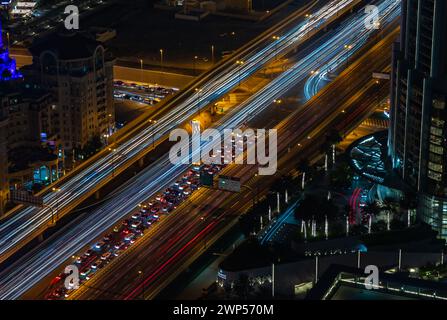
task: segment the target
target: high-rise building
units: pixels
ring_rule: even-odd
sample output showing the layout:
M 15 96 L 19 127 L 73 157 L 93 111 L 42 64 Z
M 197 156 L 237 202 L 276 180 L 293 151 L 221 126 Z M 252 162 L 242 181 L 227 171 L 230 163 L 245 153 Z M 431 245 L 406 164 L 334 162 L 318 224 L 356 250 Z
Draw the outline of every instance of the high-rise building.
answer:
M 0 218 L 4 213 L 5 206 L 9 195 L 8 172 L 7 140 L 7 136 L 8 120 L 7 116 L 3 114 L 2 109 L 0 107 Z
M 56 100 L 53 118 L 53 125 L 61 140 L 65 150 L 82 150 L 93 139 L 100 139 L 104 142 L 114 130 L 115 116 L 113 98 L 113 66 L 114 60 L 100 43 L 86 35 L 77 32 L 55 34 L 33 45 L 30 51 L 33 55 L 33 63 L 31 75 L 44 88 L 51 90 Z
M 391 105 L 391 122 L 389 138 L 389 152 L 392 162 L 393 168 L 408 186 L 418 192 L 418 214 L 421 219 L 432 226 L 443 237 L 447 237 L 447 107 L 447 0 L 402 0 L 402 18 L 400 43 L 395 46 L 393 62 Z

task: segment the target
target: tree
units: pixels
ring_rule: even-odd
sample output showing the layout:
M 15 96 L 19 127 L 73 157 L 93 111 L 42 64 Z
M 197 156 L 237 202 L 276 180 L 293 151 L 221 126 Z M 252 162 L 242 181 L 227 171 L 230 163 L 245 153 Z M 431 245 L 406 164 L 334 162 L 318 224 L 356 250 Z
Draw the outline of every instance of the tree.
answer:
M 331 146 L 340 143 L 343 139 L 339 132 L 335 129 L 331 129 L 327 136 L 326 135 L 326 140 Z
M 7 69 L 4 69 L 1 75 L 1 76 L 3 79 L 7 79 L 11 77 L 12 75 L 11 71 Z
M 297 166 L 297 171 L 306 173 L 309 172 L 310 168 L 310 165 L 308 160 L 306 159 L 301 159 Z
M 372 203 L 368 203 L 361 209 L 363 214 L 365 215 L 369 215 L 373 217 L 376 217 L 380 212 L 381 211 L 380 208 L 374 200 Z
M 332 220 L 338 215 L 338 207 L 333 203 L 332 199 L 329 200 L 325 198 L 318 197 L 314 195 L 308 195 L 300 204 L 295 210 L 295 217 L 300 220 L 304 220 L 308 221 L 314 219 L 319 222 L 323 222 L 326 216 Z
M 234 288 L 235 293 L 239 298 L 244 300 L 248 298 L 249 295 L 252 290 L 252 286 L 250 284 L 249 277 L 247 274 L 243 273 L 239 274 L 239 278 L 235 281 Z
M 330 180 L 332 187 L 336 188 L 336 189 L 349 187 L 351 185 L 352 181 L 352 173 L 351 169 L 349 165 L 345 163 L 339 165 L 336 169 L 330 172 Z
M 400 207 L 405 211 L 409 210 L 413 210 L 417 208 L 418 202 L 417 194 L 413 192 L 405 192 L 404 196 L 400 201 Z
M 87 143 L 82 150 L 81 153 L 84 157 L 84 159 L 86 159 L 90 157 L 100 150 L 101 149 L 103 145 L 101 141 L 99 136 L 94 136 L 96 137 L 92 137 Z

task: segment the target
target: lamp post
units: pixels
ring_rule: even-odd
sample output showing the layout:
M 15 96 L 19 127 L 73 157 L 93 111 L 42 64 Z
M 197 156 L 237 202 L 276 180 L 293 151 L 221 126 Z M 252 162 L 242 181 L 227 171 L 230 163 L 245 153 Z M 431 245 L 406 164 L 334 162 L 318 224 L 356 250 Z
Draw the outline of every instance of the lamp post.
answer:
M 59 205 L 59 201 L 57 198 L 56 205 L 56 219 L 59 219 L 58 214 Z M 57 193 L 61 191 L 61 189 L 59 188 L 53 187 L 52 190 L 54 193 Z
M 159 50 L 160 54 L 160 67 L 163 71 L 163 51 L 164 53 L 163 49 L 161 49 Z
M 202 89 L 196 88 L 195 89 L 195 90 L 197 94 L 197 110 L 200 116 L 200 94 L 202 91 Z
M 240 86 L 241 80 L 241 70 L 242 66 L 244 63 L 245 62 L 241 60 L 237 60 L 236 63 L 238 66 L 238 86 Z
M 113 148 L 108 148 L 108 150 L 112 152 L 112 177 L 114 177 L 115 171 L 115 158 L 116 152 L 117 150 L 115 148 L 111 149 Z
M 197 54 L 195 57 L 194 55 L 193 66 L 193 73 L 195 77 L 196 74 L 196 62 L 198 58 Z
M 142 299 L 145 300 L 144 295 L 145 297 L 145 289 L 144 278 L 143 274 L 144 275 L 143 271 L 139 270 L 138 273 L 141 279 L 142 287 Z
M 348 67 L 349 61 L 349 52 L 352 48 L 352 45 L 345 45 L 344 47 L 346 51 L 346 68 Z
M 143 59 L 140 59 L 140 81 L 143 82 Z
M 280 40 L 280 37 L 275 35 L 272 37 L 275 42 L 275 60 L 277 60 L 277 48 L 278 40 Z

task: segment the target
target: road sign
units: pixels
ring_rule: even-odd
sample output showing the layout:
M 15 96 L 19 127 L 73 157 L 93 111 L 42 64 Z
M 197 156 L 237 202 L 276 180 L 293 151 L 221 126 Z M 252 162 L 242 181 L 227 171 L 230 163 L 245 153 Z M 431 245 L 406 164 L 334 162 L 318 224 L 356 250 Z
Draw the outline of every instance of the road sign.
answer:
M 241 190 L 241 186 L 240 179 L 235 177 L 226 176 L 220 175 L 218 181 L 218 188 L 222 190 L 224 190 L 236 192 L 240 192 Z
M 213 174 L 206 172 L 201 171 L 200 174 L 200 184 L 204 186 L 208 186 L 211 187 L 213 186 L 213 182 L 214 174 Z
M 391 74 L 387 73 L 374 72 L 372 75 L 373 79 L 377 79 L 390 80 L 390 75 Z
M 29 192 L 25 190 L 15 190 L 11 191 L 11 201 L 15 203 L 38 207 L 43 207 L 43 198 L 41 197 L 35 196 L 33 195 Z

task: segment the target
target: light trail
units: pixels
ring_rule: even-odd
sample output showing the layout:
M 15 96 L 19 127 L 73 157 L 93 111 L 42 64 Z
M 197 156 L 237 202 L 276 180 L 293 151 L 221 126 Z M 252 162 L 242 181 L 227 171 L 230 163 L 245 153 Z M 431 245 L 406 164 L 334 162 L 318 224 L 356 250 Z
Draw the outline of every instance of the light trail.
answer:
M 60 192 L 44 195 L 44 202 L 48 204 L 46 208 L 26 208 L 18 212 L 13 216 L 0 224 L 0 256 L 20 247 L 21 243 L 30 237 L 33 233 L 42 228 L 51 220 L 51 208 L 61 208 L 68 207 L 83 195 L 87 194 L 99 184 L 113 176 L 114 168 L 123 165 L 143 152 L 157 141 L 166 136 L 172 129 L 188 120 L 192 116 L 201 108 L 216 100 L 238 84 L 240 80 L 248 77 L 267 63 L 276 58 L 278 54 L 285 52 L 310 37 L 313 32 L 317 32 L 324 23 L 334 18 L 342 11 L 350 7 L 356 0 L 333 0 L 306 20 L 282 36 L 277 40 L 254 52 L 250 53 L 243 57 L 244 65 L 233 65 L 222 71 L 202 87 L 200 93 L 193 94 L 183 102 L 168 112 L 154 123 L 141 131 L 134 137 L 117 147 L 115 152 L 110 153 L 59 186 Z
M 170 163 L 167 155 L 143 171 L 140 176 L 136 177 L 134 182 L 117 195 L 115 199 L 106 203 L 89 215 L 86 219 L 55 239 L 46 244 L 43 249 L 38 248 L 25 256 L 12 266 L 0 274 L 0 299 L 17 299 L 74 254 L 78 252 L 100 235 L 110 228 L 118 221 L 133 211 L 137 205 L 171 183 L 187 169 L 188 165 L 174 165 Z M 217 129 L 236 128 L 247 121 L 251 119 L 271 105 L 272 101 L 283 94 L 300 81 L 304 81 L 312 70 L 318 67 L 317 56 L 322 60 L 325 56 L 329 57 L 327 49 L 332 40 L 323 45 L 295 64 L 293 68 L 285 72 L 243 103 L 221 119 L 217 124 Z M 354 31 L 361 32 L 363 24 L 363 16 L 357 16 L 357 28 L 345 34 L 350 37 Z M 333 47 L 343 51 L 341 44 L 345 43 L 346 39 L 338 39 L 339 44 Z M 391 5 L 394 1 L 385 1 Z M 91 178 L 87 177 L 88 184 Z

